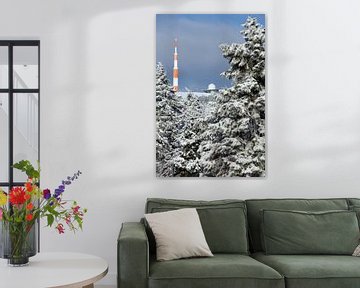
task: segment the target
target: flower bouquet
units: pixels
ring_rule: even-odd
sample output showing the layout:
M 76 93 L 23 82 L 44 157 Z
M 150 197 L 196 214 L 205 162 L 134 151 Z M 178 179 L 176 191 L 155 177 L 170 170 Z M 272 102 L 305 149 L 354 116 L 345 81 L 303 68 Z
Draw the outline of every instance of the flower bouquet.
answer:
M 81 175 L 80 171 L 62 181 L 60 185 L 52 192 L 48 189 L 41 190 L 38 185 L 40 177 L 40 168 L 35 169 L 28 160 L 23 160 L 13 165 L 13 167 L 20 170 L 26 174 L 28 178 L 23 187 L 12 187 L 7 195 L 0 187 L 0 222 L 1 226 L 0 253 L 0 257 L 8 259 L 8 264 L 16 266 L 28 264 L 29 257 L 36 255 L 36 224 L 39 218 L 45 218 L 47 222 L 47 226 L 55 228 L 59 234 L 65 233 L 65 226 L 71 231 L 75 231 L 82 228 L 84 214 L 88 211 L 82 208 L 74 201 L 68 201 L 63 199 L 63 194 L 67 186 L 77 179 Z

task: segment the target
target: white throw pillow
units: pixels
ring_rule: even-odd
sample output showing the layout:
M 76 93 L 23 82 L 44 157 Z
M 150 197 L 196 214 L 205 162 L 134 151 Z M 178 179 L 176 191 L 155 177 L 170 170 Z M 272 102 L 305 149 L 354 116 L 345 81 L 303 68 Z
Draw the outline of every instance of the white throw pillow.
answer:
M 186 208 L 177 210 L 159 213 L 145 214 L 145 217 L 155 237 L 156 242 L 157 260 L 159 261 L 172 260 L 182 258 L 208 256 L 213 256 L 206 241 L 198 214 L 195 208 Z

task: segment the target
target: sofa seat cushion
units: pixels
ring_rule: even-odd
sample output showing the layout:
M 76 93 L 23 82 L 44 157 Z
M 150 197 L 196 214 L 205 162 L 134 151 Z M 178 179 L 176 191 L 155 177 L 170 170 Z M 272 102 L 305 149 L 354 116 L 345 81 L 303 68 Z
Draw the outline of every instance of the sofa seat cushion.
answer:
M 338 255 L 266 255 L 263 253 L 256 253 L 251 256 L 257 260 L 273 268 L 285 277 L 286 288 L 316 288 L 320 287 L 333 288 L 356 288 L 360 287 L 360 258 L 358 257 Z
M 154 259 L 150 261 L 149 278 L 149 288 L 185 288 L 220 288 L 218 287 L 227 288 L 243 287 L 250 288 L 284 288 L 285 286 L 283 277 L 278 272 L 246 255 L 226 254 L 216 254 L 212 258 L 196 258 L 176 260 L 172 261 L 160 262 L 155 261 Z

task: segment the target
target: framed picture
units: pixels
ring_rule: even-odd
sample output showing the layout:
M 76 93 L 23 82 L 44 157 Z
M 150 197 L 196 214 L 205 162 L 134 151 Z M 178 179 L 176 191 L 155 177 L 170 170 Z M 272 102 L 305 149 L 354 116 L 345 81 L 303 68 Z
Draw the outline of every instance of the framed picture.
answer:
M 162 177 L 265 177 L 265 122 L 266 87 L 265 74 L 265 14 L 157 14 L 156 19 L 156 127 L 156 176 Z

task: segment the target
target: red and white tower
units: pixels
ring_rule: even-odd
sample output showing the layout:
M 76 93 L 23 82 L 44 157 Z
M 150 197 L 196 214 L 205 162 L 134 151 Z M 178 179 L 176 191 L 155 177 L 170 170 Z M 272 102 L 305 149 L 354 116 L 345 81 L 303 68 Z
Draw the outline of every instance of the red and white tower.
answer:
M 177 44 L 177 39 L 175 39 L 174 42 L 174 59 L 173 76 L 173 88 L 174 92 L 178 92 L 179 88 L 178 78 L 179 74 L 178 69 L 178 61 Z

